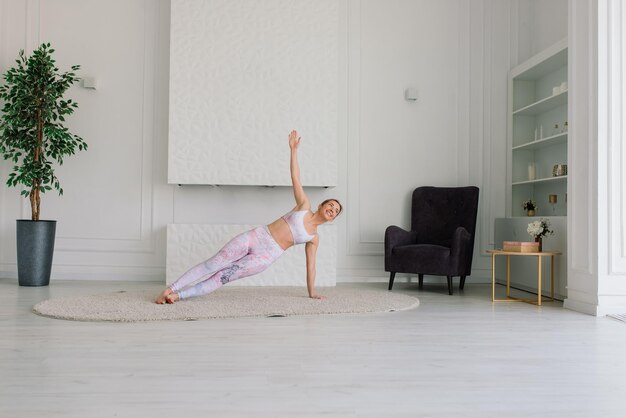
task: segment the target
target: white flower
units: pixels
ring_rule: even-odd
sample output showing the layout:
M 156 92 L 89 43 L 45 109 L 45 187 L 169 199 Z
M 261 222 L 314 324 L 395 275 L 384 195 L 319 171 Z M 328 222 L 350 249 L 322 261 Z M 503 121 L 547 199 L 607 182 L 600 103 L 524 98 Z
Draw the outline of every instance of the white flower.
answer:
M 535 221 L 528 224 L 527 232 L 532 236 L 534 237 L 538 236 L 543 232 L 543 228 L 540 221 Z
M 550 229 L 550 225 L 549 220 L 545 219 L 541 219 L 530 223 L 528 225 L 527 231 L 531 236 L 536 237 L 544 236 L 550 234 L 555 233 Z

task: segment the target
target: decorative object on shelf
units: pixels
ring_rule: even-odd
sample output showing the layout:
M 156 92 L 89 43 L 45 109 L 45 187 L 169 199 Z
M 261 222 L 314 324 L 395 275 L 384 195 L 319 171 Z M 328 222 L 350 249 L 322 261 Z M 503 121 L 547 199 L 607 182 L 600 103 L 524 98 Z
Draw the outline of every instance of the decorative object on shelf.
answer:
M 560 86 L 554 86 L 552 90 L 552 94 L 553 96 L 557 95 L 561 93 L 561 89 Z
M 561 131 L 562 133 L 566 133 L 568 130 L 568 124 L 567 120 L 566 120 L 563 125 L 563 127 Z
M 548 199 L 549 203 L 552 207 L 552 211 L 554 215 L 556 205 L 558 201 L 558 199 L 556 194 L 549 194 Z
M 532 222 L 528 224 L 527 232 L 534 237 L 535 241 L 539 244 L 538 252 L 542 252 L 542 238 L 547 235 L 553 235 L 554 231 L 550 229 L 550 224 L 548 219 L 542 218 L 542 219 Z
M 553 166 L 553 177 L 563 176 L 567 175 L 567 164 L 557 164 Z
M 535 164 L 532 162 L 531 161 L 528 165 L 528 180 L 535 180 L 536 176 L 535 168 Z
M 566 92 L 568 89 L 568 85 L 567 81 L 565 81 L 560 84 L 560 92 Z
M 535 211 L 538 209 L 535 202 L 531 199 L 528 200 L 523 202 L 523 209 L 527 211 L 527 216 L 535 216 Z
M 559 127 L 558 123 L 555 123 L 552 133 L 552 136 L 557 135 L 560 133 L 559 128 Z
M 508 241 L 503 241 L 503 251 L 518 252 L 526 253 L 535 252 L 539 252 L 539 244 L 536 242 L 530 242 Z

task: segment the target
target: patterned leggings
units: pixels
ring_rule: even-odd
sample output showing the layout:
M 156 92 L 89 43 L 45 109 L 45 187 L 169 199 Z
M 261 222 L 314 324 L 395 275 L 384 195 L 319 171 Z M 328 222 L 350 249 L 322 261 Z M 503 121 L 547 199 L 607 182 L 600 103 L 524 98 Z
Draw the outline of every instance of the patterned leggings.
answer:
M 274 240 L 266 226 L 262 226 L 238 235 L 230 241 L 212 257 L 190 269 L 177 280 L 169 286 L 172 291 L 178 293 L 180 300 L 184 299 L 209 294 L 228 282 L 259 273 L 269 267 L 284 251 Z

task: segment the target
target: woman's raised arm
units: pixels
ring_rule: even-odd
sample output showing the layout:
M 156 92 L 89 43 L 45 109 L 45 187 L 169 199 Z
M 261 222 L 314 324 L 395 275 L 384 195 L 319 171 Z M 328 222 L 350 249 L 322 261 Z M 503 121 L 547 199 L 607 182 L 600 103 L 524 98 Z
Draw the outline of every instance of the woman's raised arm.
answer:
M 300 138 L 297 131 L 293 130 L 289 135 L 289 144 L 291 152 L 290 163 L 290 169 L 293 189 L 296 202 L 296 207 L 299 209 L 309 209 L 310 207 L 309 199 L 305 193 L 300 180 L 300 173 L 297 155 L 297 150 L 300 142 Z

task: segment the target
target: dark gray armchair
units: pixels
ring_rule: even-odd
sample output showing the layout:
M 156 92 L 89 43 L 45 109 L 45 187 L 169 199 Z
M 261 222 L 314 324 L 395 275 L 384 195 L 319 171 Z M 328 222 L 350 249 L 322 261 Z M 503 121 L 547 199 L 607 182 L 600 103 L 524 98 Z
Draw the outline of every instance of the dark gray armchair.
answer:
M 449 295 L 453 294 L 451 277 L 460 276 L 460 289 L 464 289 L 465 277 L 471 274 L 471 270 L 478 205 L 479 190 L 476 186 L 447 188 L 439 187 L 420 187 L 414 190 L 412 198 L 411 231 L 406 231 L 396 226 L 389 226 L 385 233 L 385 271 L 390 272 L 389 289 L 391 291 L 396 272 L 419 274 L 419 288 L 423 287 L 423 274 L 447 276 Z

